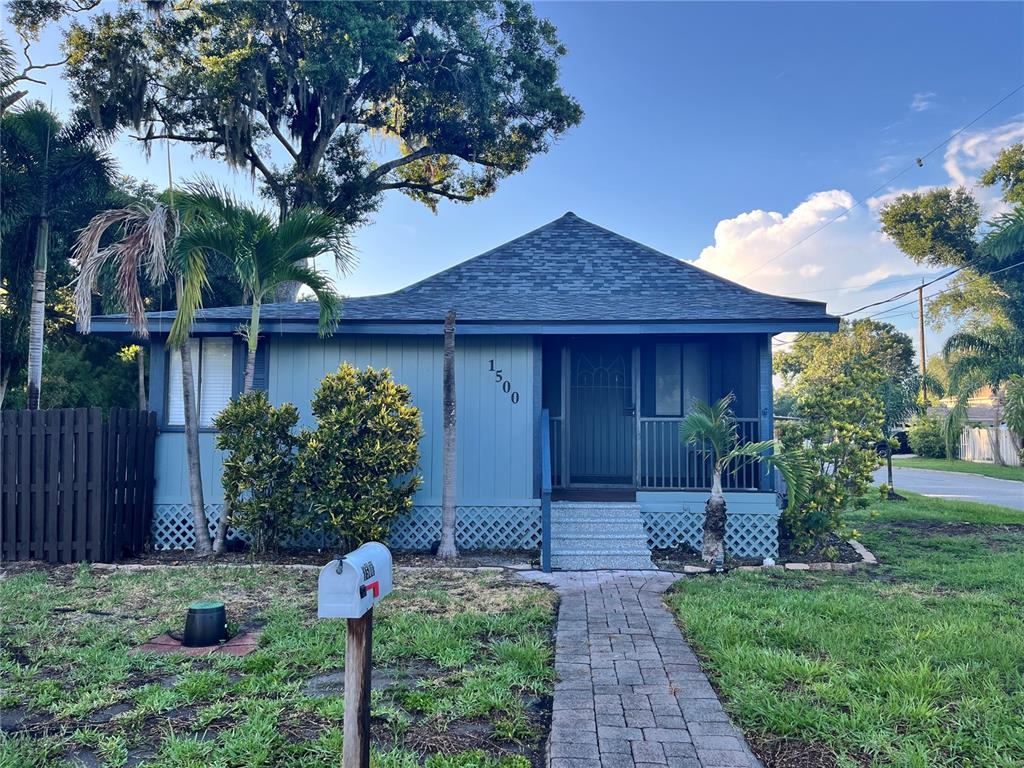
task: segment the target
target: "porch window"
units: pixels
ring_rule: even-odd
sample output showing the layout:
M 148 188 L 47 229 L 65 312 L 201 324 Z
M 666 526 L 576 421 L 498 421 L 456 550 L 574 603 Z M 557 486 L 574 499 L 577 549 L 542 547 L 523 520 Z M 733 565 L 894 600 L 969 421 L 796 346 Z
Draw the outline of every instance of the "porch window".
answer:
M 681 415 L 683 376 L 682 371 L 681 344 L 670 344 L 660 343 L 655 345 L 655 416 L 677 416 Z
M 683 347 L 683 401 L 684 413 L 688 413 L 692 410 L 694 399 L 705 403 L 709 402 L 709 351 L 707 343 L 685 343 Z
M 192 339 L 191 348 L 192 369 L 199 406 L 199 427 L 210 427 L 216 415 L 227 405 L 232 393 L 232 338 L 208 338 Z M 178 350 L 171 349 L 169 353 L 167 401 L 167 425 L 184 425 L 184 410 L 181 362 Z

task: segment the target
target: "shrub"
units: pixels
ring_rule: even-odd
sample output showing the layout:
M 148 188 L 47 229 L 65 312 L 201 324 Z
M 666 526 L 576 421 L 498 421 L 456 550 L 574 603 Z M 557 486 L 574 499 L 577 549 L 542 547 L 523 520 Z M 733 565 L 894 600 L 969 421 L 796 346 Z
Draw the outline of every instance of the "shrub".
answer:
M 941 426 L 937 418 L 923 414 L 917 416 L 911 421 L 908 431 L 908 442 L 911 450 L 917 455 L 929 458 L 946 458 L 946 448 Z
M 264 392 L 255 391 L 243 395 L 232 401 L 213 421 L 217 430 L 216 447 L 226 452 L 223 464 L 222 481 L 229 521 L 245 530 L 251 538 L 253 553 L 277 550 L 283 538 L 295 531 L 295 503 L 291 480 L 296 458 L 297 437 L 292 431 L 298 420 L 297 408 L 289 403 L 274 409 Z
M 884 424 L 883 402 L 879 395 L 886 375 L 869 349 L 865 349 L 861 339 L 854 333 L 837 333 L 830 336 L 827 344 L 819 344 L 804 363 L 792 386 L 799 420 L 780 425 L 780 440 L 787 451 L 802 450 L 816 466 L 805 501 L 783 511 L 781 518 L 782 533 L 790 538 L 795 552 L 807 551 L 823 541 L 829 533 L 843 531 L 842 514 L 849 507 L 865 505 L 873 470 L 881 464 L 875 446 Z
M 419 461 L 418 444 L 423 434 L 419 410 L 412 405 L 409 388 L 394 382 L 389 370 L 358 369 L 346 363 L 324 378 L 314 395 L 312 410 L 318 422 L 315 429 L 302 431 L 299 436 L 300 448 L 294 474 L 294 484 L 299 488 L 310 523 L 321 525 L 340 538 L 343 545 L 352 548 L 368 541 L 385 539 L 394 516 L 411 509 L 413 494 L 422 480 L 414 473 Z

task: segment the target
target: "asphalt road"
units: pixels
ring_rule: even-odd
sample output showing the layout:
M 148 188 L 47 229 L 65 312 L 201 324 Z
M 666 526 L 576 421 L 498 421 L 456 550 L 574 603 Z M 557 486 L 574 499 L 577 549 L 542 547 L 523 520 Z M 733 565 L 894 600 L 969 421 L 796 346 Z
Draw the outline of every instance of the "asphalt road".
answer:
M 894 461 L 893 465 L 894 481 L 897 492 L 901 489 L 936 498 L 987 503 L 1007 507 L 1024 510 L 1024 482 L 995 479 L 967 473 L 917 469 L 901 467 Z M 886 470 L 884 466 L 873 474 L 875 482 L 880 484 L 886 481 Z

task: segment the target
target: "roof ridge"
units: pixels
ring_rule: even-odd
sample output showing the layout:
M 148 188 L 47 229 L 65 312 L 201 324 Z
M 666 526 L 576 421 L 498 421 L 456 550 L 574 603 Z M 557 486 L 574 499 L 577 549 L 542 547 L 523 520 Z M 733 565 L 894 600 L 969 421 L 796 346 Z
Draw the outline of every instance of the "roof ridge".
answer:
M 668 254 L 653 247 L 576 215 L 572 214 L 577 219 L 596 229 L 660 257 L 668 259 L 677 265 L 695 270 L 713 279 L 733 286 L 754 295 L 762 296 L 790 302 L 827 305 L 826 302 L 788 297 L 756 290 L 740 283 L 702 268 L 691 262 Z

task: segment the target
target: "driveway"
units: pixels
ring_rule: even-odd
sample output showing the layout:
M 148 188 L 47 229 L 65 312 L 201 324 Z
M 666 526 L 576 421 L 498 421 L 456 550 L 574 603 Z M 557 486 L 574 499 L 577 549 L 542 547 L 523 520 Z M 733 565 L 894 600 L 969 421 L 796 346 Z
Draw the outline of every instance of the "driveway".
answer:
M 905 468 L 894 462 L 893 467 L 894 483 L 897 491 L 901 489 L 921 494 L 928 497 L 995 504 L 1000 506 L 1024 510 L 1024 483 L 1015 481 L 996 479 L 967 473 Z M 874 473 L 875 484 L 886 482 L 886 470 L 884 466 Z

